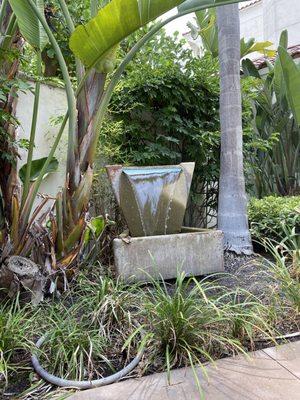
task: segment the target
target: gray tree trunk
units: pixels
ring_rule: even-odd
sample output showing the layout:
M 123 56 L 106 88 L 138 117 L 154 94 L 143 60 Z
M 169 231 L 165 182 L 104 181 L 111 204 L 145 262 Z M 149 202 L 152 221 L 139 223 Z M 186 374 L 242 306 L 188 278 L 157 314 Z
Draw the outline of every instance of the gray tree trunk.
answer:
M 243 143 L 242 120 L 241 90 L 240 83 L 240 32 L 239 11 L 238 4 L 222 6 L 217 8 L 217 13 L 219 44 L 220 78 L 221 91 L 220 96 L 221 147 L 221 167 L 219 189 L 218 227 L 224 232 L 225 242 L 225 249 L 241 254 L 251 254 L 253 251 L 247 216 L 247 201 L 243 165 Z

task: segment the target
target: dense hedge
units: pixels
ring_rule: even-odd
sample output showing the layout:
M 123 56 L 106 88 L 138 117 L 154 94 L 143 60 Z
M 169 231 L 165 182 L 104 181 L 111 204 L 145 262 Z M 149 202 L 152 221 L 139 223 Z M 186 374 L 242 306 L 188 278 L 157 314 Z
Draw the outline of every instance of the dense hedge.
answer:
M 300 213 L 295 210 L 300 209 L 300 196 L 286 197 L 281 197 L 269 196 L 262 199 L 251 199 L 249 206 L 249 219 L 252 236 L 254 240 L 260 240 L 263 238 L 267 238 L 279 241 L 283 239 L 285 235 L 283 228 L 283 224 L 288 227 L 292 228 L 296 225 L 300 224 Z

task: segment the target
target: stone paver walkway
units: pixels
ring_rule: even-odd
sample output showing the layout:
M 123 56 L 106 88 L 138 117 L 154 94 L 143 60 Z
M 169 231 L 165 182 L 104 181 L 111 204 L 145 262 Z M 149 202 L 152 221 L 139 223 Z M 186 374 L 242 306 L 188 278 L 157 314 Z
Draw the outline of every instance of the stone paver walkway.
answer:
M 200 367 L 197 371 L 204 393 L 204 399 L 209 400 L 300 400 L 300 341 L 294 343 L 251 353 L 249 358 L 242 356 L 233 357 L 217 361 L 215 365 L 207 364 L 208 380 L 203 374 Z M 168 385 L 166 374 L 161 373 L 138 379 L 132 379 L 101 388 L 91 390 L 84 392 L 79 392 L 68 399 L 75 400 L 188 400 L 201 399 L 197 389 L 192 369 L 188 368 L 173 371 L 171 377 L 171 385 Z

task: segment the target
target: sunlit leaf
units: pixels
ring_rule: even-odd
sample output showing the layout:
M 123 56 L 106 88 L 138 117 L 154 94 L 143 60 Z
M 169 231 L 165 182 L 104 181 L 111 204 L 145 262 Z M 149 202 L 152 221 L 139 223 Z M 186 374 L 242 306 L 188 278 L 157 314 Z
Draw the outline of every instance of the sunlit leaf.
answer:
M 102 58 L 106 56 L 125 38 L 137 30 L 158 17 L 167 11 L 181 4 L 184 0 L 112 0 L 104 7 L 100 9 L 96 17 L 90 20 L 87 24 L 78 26 L 75 30 L 70 39 L 70 47 L 73 52 L 88 68 L 94 66 L 102 72 L 102 65 L 98 63 Z

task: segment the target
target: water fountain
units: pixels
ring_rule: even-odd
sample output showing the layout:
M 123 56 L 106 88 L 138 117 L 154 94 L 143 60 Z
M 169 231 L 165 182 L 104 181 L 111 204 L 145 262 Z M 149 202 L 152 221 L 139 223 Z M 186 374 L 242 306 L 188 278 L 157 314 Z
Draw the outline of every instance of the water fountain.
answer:
M 178 270 L 182 270 L 188 275 L 202 275 L 224 270 L 223 259 L 223 236 L 220 231 L 182 227 L 185 212 L 194 170 L 195 163 L 184 163 L 174 166 L 142 167 L 124 167 L 120 165 L 106 166 L 108 174 L 117 201 L 128 225 L 131 237 L 115 239 L 113 244 L 116 270 L 118 274 L 127 280 L 149 281 L 149 276 L 156 277 L 163 276 L 166 280 L 176 277 Z

